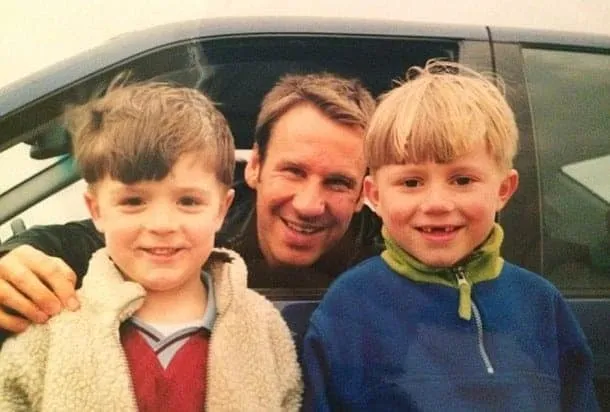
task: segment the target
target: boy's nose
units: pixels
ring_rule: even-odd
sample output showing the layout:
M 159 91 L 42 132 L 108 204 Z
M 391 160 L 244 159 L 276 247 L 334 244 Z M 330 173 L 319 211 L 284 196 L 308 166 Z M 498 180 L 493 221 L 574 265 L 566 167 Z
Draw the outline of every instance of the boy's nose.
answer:
M 455 204 L 450 194 L 445 191 L 441 189 L 432 189 L 427 192 L 420 206 L 421 211 L 424 213 L 446 213 L 451 211 L 455 209 Z
M 177 229 L 178 221 L 177 216 L 175 216 L 169 208 L 161 207 L 157 207 L 150 211 L 144 218 L 143 226 L 148 230 L 158 233 L 162 233 L 171 232 Z
M 322 190 L 316 182 L 310 182 L 298 188 L 293 198 L 292 204 L 295 210 L 302 216 L 318 216 L 324 213 L 325 207 L 325 201 Z

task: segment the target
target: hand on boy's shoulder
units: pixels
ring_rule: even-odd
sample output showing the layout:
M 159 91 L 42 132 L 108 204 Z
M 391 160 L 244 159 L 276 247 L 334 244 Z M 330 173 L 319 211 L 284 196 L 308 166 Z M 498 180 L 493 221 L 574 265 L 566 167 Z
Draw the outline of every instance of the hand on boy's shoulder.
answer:
M 59 258 L 49 256 L 28 245 L 23 245 L 15 248 L 0 258 L 0 328 L 12 332 L 18 333 L 26 329 L 30 322 L 43 323 L 47 321 L 49 317 L 57 314 L 63 306 L 75 311 L 79 305 L 75 293 L 76 276 L 70 267 Z

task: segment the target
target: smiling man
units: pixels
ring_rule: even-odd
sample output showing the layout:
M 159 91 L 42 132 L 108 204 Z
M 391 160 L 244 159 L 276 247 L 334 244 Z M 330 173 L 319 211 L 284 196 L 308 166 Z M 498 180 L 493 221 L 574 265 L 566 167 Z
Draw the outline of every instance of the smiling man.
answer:
M 291 75 L 282 78 L 263 100 L 257 122 L 253 152 L 245 170 L 245 183 L 236 186 L 237 198 L 220 235 L 221 241 L 240 251 L 246 260 L 250 269 L 249 286 L 262 288 L 281 287 L 325 287 L 344 269 L 377 252 L 376 238 L 379 232 L 379 222 L 367 208 L 363 208 L 362 183 L 366 170 L 363 148 L 363 133 L 375 107 L 374 100 L 358 81 L 345 79 L 329 74 Z
M 363 147 L 364 131 L 376 105 L 371 95 L 357 80 L 342 78 L 329 74 L 289 75 L 279 80 L 263 99 L 255 131 L 253 152 L 245 171 L 245 181 L 235 184 L 236 198 L 216 239 L 217 245 L 233 249 L 242 255 L 248 266 L 248 286 L 259 288 L 325 287 L 340 273 L 354 264 L 378 252 L 379 221 L 369 209 L 363 208 L 362 185 L 366 170 Z M 0 249 L 0 291 L 0 329 L 18 332 L 27 327 L 28 321 L 4 308 L 10 308 L 32 321 L 44 322 L 64 306 L 71 308 L 79 307 L 74 298 L 74 286 L 86 271 L 91 253 L 104 246 L 104 240 L 89 220 L 31 229 L 4 243 Z

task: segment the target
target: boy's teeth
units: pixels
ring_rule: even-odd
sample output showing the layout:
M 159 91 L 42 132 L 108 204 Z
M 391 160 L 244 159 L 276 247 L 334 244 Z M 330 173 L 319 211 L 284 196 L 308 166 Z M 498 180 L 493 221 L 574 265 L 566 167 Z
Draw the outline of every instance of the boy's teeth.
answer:
M 446 233 L 452 232 L 453 231 L 453 227 L 447 226 L 448 227 L 436 228 L 428 227 L 424 227 L 422 230 L 426 233 L 431 233 L 434 231 L 443 231 Z
M 169 255 L 175 252 L 175 249 L 173 248 L 151 248 L 153 249 L 149 249 L 149 251 L 151 254 L 160 255 Z

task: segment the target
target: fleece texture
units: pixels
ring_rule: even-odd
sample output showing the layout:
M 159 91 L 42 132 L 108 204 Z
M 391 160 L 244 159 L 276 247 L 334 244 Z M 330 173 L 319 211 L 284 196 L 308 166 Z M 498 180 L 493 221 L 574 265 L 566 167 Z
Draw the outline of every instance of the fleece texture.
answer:
M 104 248 L 92 256 L 88 272 L 78 293 L 82 307 L 76 312 L 64 311 L 43 325 L 32 325 L 23 334 L 7 339 L 0 353 L 0 411 L 138 411 L 127 362 L 119 337 L 119 325 L 141 306 L 145 297 L 145 291 L 139 284 L 125 280 L 110 260 Z M 289 331 L 278 310 L 266 298 L 247 288 L 247 268 L 238 253 L 225 249 L 215 249 L 206 267 L 213 278 L 218 315 L 210 339 L 206 404 L 206 411 L 297 411 L 301 405 L 302 383 L 294 344 Z
M 380 257 L 374 257 L 340 276 L 329 290 L 313 315 L 303 343 L 303 363 L 305 382 L 304 410 L 321 411 L 493 411 L 598 411 L 593 383 L 593 365 L 592 354 L 577 320 L 557 289 L 542 277 L 505 261 L 498 277 L 472 284 L 472 319 L 462 319 L 456 310 L 461 295 L 455 287 L 437 283 L 418 282 L 397 273 Z

